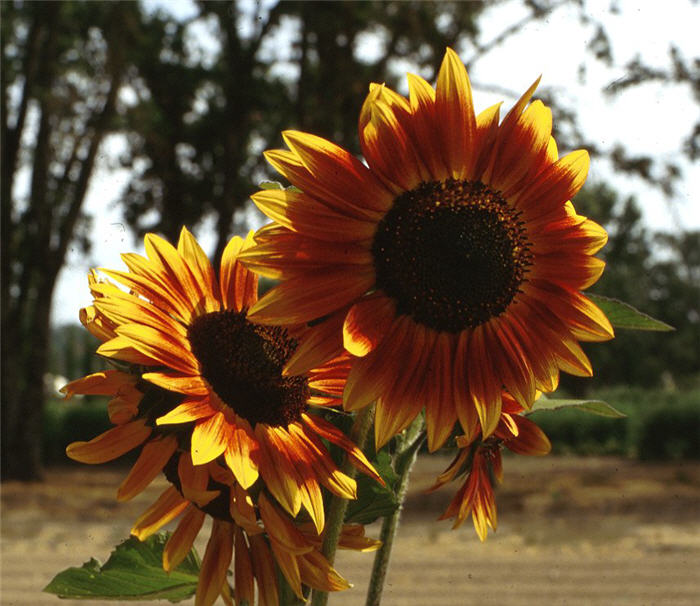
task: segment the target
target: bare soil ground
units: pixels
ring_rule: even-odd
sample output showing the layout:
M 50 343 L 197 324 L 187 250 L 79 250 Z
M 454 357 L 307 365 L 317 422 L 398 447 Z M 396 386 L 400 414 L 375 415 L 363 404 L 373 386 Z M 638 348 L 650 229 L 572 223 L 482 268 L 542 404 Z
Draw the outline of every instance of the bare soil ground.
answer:
M 505 461 L 505 483 L 498 491 L 499 529 L 481 545 L 469 523 L 453 532 L 449 522 L 435 522 L 458 486 L 452 485 L 428 496 L 422 492 L 449 461 L 448 457 L 421 457 L 415 469 L 384 595 L 383 606 L 424 605 L 591 605 L 700 606 L 700 463 L 644 464 L 626 460 L 602 458 L 513 458 Z M 5 483 L 2 487 L 2 604 L 8 606 L 59 605 L 56 597 L 40 592 L 55 573 L 69 566 L 78 566 L 93 556 L 104 561 L 114 545 L 126 536 L 134 518 L 150 504 L 163 485 L 156 485 L 129 503 L 117 504 L 113 495 L 125 472 L 121 469 L 70 468 L 50 469 L 43 484 Z M 330 603 L 337 606 L 361 605 L 373 555 L 341 552 L 335 565 L 356 587 L 332 597 Z M 92 601 L 63 601 L 62 605 L 92 606 Z M 376 535 L 379 527 L 371 526 L 368 533 Z

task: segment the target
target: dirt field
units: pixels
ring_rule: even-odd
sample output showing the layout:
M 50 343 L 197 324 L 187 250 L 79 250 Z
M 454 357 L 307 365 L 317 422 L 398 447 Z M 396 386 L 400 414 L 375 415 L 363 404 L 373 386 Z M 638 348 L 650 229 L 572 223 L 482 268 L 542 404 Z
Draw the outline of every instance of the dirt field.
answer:
M 505 460 L 505 483 L 497 495 L 500 529 L 481 545 L 469 523 L 453 532 L 447 522 L 435 522 L 457 486 L 429 495 L 421 494 L 449 459 L 433 457 L 421 459 L 416 466 L 384 596 L 383 606 L 542 605 L 700 605 L 700 463 L 651 465 L 616 459 L 522 458 Z M 114 545 L 126 536 L 132 521 L 155 498 L 159 485 L 127 504 L 115 503 L 114 493 L 124 471 L 74 467 L 49 471 L 46 483 L 33 485 L 5 483 L 2 488 L 2 604 L 8 606 L 58 604 L 58 598 L 39 592 L 58 570 L 84 563 L 92 555 L 104 561 Z M 341 553 L 336 566 L 357 588 L 332 597 L 331 605 L 348 606 L 364 604 L 364 589 L 371 565 L 371 554 Z M 89 606 L 94 603 L 65 601 L 59 604 Z

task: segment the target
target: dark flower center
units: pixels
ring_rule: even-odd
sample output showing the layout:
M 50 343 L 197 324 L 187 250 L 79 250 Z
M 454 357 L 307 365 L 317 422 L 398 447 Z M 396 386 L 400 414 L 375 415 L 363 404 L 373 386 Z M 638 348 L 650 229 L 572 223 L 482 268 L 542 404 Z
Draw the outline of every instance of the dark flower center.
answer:
M 414 189 L 400 195 L 378 225 L 372 248 L 378 287 L 395 300 L 398 313 L 411 315 L 415 321 L 439 331 L 456 332 L 482 324 L 504 312 L 515 296 L 525 278 L 531 259 L 525 230 L 517 212 L 496 192 L 478 182 L 449 179 L 445 181 L 424 182 Z
M 306 376 L 282 377 L 282 368 L 296 349 L 297 342 L 288 336 L 286 329 L 258 325 L 247 321 L 245 312 L 228 311 L 207 313 L 194 320 L 188 330 L 188 337 L 194 354 L 200 364 L 201 373 L 222 401 L 236 413 L 254 425 L 260 422 L 273 426 L 286 425 L 298 420 L 304 410 L 310 393 Z

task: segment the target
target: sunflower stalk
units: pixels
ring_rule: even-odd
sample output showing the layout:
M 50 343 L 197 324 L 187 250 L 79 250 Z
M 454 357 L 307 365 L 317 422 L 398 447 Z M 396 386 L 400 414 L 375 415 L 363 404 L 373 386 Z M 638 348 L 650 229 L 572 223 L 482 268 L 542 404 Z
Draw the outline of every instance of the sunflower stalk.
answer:
M 417 453 L 425 437 L 423 417 L 419 415 L 399 439 L 394 459 L 394 466 L 398 479 L 395 489 L 398 505 L 392 514 L 384 518 L 379 538 L 382 544 L 381 548 L 376 553 L 367 593 L 366 606 L 379 606 L 388 569 L 394 540 L 399 524 L 404 499 L 407 491 L 410 472 L 417 457 Z
M 342 530 L 348 504 L 348 500 L 334 494 L 329 501 L 329 505 L 324 539 L 322 544 L 321 551 L 331 565 L 333 565 L 338 543 Z M 358 412 L 349 433 L 349 437 L 357 446 L 360 450 L 364 449 L 372 422 L 374 410 L 374 405 L 364 407 Z M 312 595 L 311 606 L 325 606 L 328 601 L 328 592 L 320 590 L 313 590 Z M 355 469 L 347 456 L 340 468 L 342 472 L 351 477 L 355 477 Z

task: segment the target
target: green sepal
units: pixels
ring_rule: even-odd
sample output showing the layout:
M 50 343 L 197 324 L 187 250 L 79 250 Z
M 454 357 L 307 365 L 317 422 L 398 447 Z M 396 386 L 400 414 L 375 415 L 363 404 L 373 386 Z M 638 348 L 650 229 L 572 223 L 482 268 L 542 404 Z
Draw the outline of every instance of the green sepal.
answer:
M 42 591 L 54 594 L 61 598 L 103 600 L 120 600 L 125 601 L 166 599 L 172 602 L 178 602 L 189 598 L 195 593 L 201 564 L 199 557 L 193 547 L 178 568 L 168 573 L 162 569 L 162 554 L 170 533 L 158 533 L 141 542 L 135 537 L 129 538 L 118 545 L 103 566 L 94 557 L 80 567 L 71 567 L 57 574 Z
M 552 411 L 567 408 L 575 408 L 585 412 L 611 418 L 623 418 L 627 416 L 609 404 L 600 400 L 559 399 L 552 399 L 541 396 L 533 405 L 528 414 L 537 411 Z
M 389 516 L 400 506 L 394 490 L 398 478 L 391 464 L 391 458 L 387 451 L 381 450 L 371 462 L 385 483 L 385 487 L 375 480 L 364 474 L 357 478 L 357 499 L 349 501 L 345 517 L 345 522 L 351 523 L 370 524 L 379 518 Z
M 656 331 L 673 331 L 675 328 L 665 323 L 639 311 L 630 305 L 619 300 L 603 296 L 586 293 L 586 296 L 600 308 L 614 327 L 618 328 L 635 330 Z

